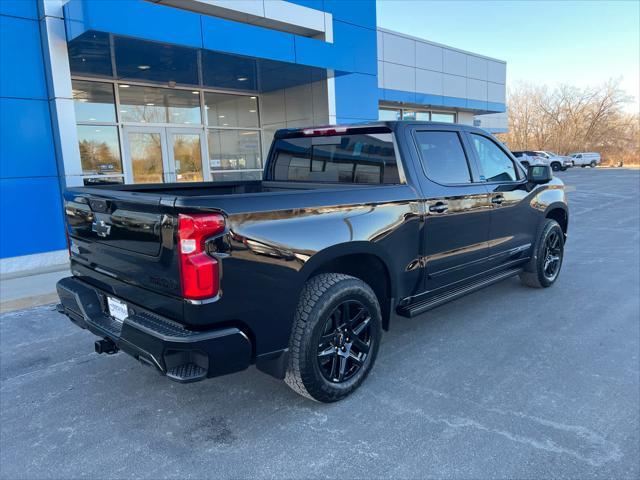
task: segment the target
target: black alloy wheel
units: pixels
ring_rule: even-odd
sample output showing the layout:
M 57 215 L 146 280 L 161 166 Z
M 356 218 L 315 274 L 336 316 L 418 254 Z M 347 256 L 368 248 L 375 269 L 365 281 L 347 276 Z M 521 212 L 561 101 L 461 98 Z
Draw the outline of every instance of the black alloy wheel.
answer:
M 524 269 L 520 274 L 520 278 L 525 285 L 534 288 L 547 288 L 554 284 L 558 277 L 563 263 L 565 234 L 559 224 L 553 219 L 548 218 L 541 229 L 536 242 L 532 249 L 532 254 L 529 262 L 525 264 Z
M 347 381 L 357 374 L 362 367 L 369 353 L 371 346 L 371 315 L 366 306 L 356 300 L 347 300 L 337 306 L 325 322 L 319 344 L 317 353 L 319 369 L 325 379 L 334 383 L 339 383 Z
M 318 402 L 333 402 L 343 399 L 356 390 L 367 377 L 375 362 L 382 335 L 382 316 L 378 298 L 370 286 L 361 279 L 339 273 L 322 273 L 308 279 L 302 290 L 296 311 L 289 345 L 288 364 L 284 381 L 299 394 Z
M 546 238 L 545 243 L 543 273 L 546 279 L 550 281 L 554 281 L 559 272 L 563 253 L 561 238 L 560 237 L 561 233 L 556 230 L 552 230 Z

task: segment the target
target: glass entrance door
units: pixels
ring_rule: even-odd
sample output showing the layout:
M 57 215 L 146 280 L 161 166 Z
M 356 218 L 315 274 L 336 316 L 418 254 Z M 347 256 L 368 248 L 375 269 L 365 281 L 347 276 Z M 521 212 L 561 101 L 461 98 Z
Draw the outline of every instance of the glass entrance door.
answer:
M 203 181 L 202 150 L 204 143 L 203 138 L 204 134 L 201 130 L 177 129 L 166 129 L 167 139 L 169 147 L 169 158 L 173 176 L 171 181 L 176 182 L 192 182 Z
M 125 126 L 123 130 L 125 157 L 127 168 L 127 183 L 197 182 L 203 180 L 202 158 L 204 158 L 202 150 L 204 145 L 203 138 L 203 131 L 196 129 L 153 127 L 139 127 Z

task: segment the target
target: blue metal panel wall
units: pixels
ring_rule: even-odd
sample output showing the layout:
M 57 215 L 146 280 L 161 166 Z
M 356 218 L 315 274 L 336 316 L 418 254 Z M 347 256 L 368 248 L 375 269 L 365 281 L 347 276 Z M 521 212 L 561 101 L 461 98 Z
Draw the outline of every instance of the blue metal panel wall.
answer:
M 353 121 L 373 120 L 377 118 L 378 91 L 376 82 L 377 74 L 376 17 L 375 0 L 298 0 L 294 3 L 331 13 L 333 17 L 333 44 L 318 40 L 178 9 L 139 0 L 103 0 L 99 2 L 84 0 L 72 0 L 64 6 L 68 39 L 72 39 L 90 30 L 106 32 L 148 40 L 193 47 L 251 57 L 281 61 L 333 70 L 350 74 L 336 76 L 336 111 L 338 119 Z M 127 13 L 126 18 L 120 14 L 124 9 Z
M 0 141 L 0 258 L 4 258 L 63 249 L 65 244 L 60 190 L 52 134 L 43 60 L 37 16 L 37 0 L 25 0 L 13 1 L 1 0 L 0 5 Z

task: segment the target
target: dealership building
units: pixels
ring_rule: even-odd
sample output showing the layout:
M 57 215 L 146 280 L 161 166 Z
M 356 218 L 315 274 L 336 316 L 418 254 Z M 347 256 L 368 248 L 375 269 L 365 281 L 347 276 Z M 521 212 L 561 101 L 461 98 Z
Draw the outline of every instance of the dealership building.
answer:
M 506 131 L 505 94 L 506 62 L 378 27 L 375 0 L 1 0 L 0 5 L 0 263 L 3 276 L 56 267 L 67 263 L 61 192 L 66 186 L 131 183 L 222 181 L 259 179 L 274 131 L 280 128 L 383 120 L 410 119 L 470 124 L 495 132 Z

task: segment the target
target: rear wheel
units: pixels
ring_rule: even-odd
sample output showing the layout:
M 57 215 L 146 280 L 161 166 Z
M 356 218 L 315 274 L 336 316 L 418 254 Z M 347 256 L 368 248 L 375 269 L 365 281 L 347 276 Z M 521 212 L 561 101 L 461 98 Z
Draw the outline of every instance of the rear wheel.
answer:
M 590 163 L 590 167 L 593 168 L 595 168 L 597 164 L 595 163 L 597 162 L 593 161 Z
M 296 392 L 311 399 L 322 402 L 333 402 L 342 399 L 358 388 L 365 379 L 375 362 L 381 337 L 381 314 L 377 299 L 371 288 L 361 280 L 344 274 L 328 273 L 313 277 L 305 285 L 297 307 L 289 349 L 289 361 L 285 381 Z
M 535 288 L 546 288 L 551 286 L 558 278 L 562 264 L 564 251 L 564 234 L 559 224 L 554 219 L 546 219 L 545 223 L 540 233 L 534 248 L 532 257 L 526 266 L 524 272 L 520 274 L 520 278 L 525 285 Z

